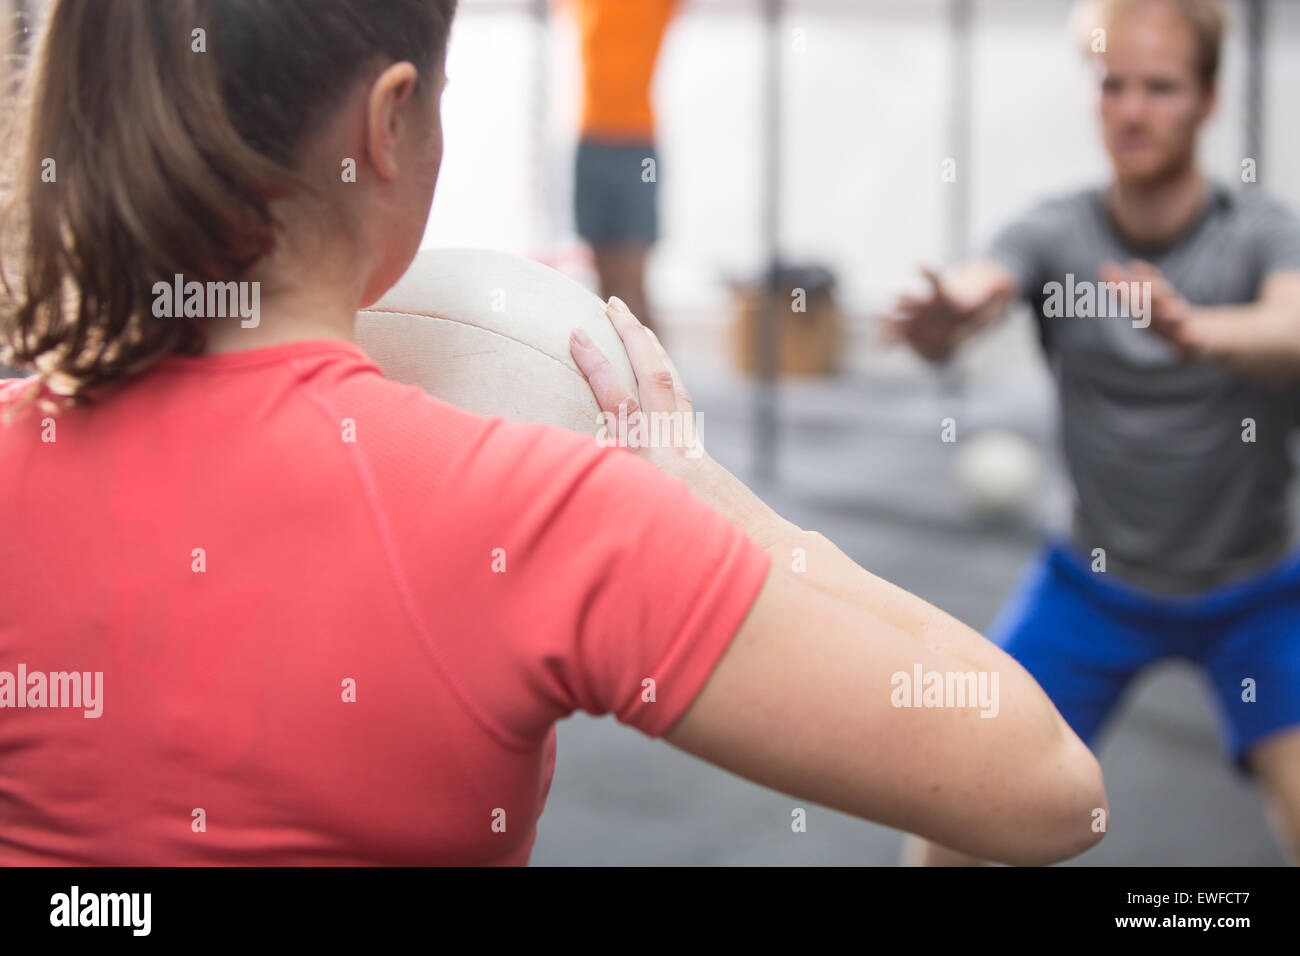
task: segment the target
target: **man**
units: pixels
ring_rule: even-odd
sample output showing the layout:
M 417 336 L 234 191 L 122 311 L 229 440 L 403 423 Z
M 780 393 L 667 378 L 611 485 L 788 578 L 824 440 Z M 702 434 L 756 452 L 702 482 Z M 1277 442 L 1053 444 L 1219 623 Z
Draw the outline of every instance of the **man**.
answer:
M 648 252 L 658 237 L 657 195 L 658 157 L 655 145 L 655 121 L 651 101 L 651 87 L 659 47 L 678 0 L 573 0 L 584 68 L 583 98 L 575 178 L 575 211 L 578 234 L 592 246 L 602 297 L 619 296 L 646 326 L 659 330 L 645 299 L 645 275 Z
M 1300 558 L 1284 501 L 1292 471 L 1286 445 L 1300 399 L 1300 223 L 1249 185 L 1234 191 L 1208 179 L 1196 165 L 1197 134 L 1214 109 L 1223 13 L 1215 0 L 1099 0 L 1081 22 L 1101 73 L 1100 120 L 1114 175 L 1110 185 L 1045 202 L 1001 231 L 983 257 L 941 279 L 929 272 L 926 297 L 900 297 L 886 331 L 936 362 L 1020 298 L 1032 305 L 1059 391 L 1065 452 L 1077 494 L 1070 540 L 1049 546 L 989 635 L 1033 674 L 1081 738 L 1092 745 L 1129 680 L 1164 656 L 1184 655 L 1206 668 L 1222 709 L 1224 742 L 1239 768 L 1255 775 L 1267 791 L 1280 835 L 1300 859 Z M 931 864 L 976 862 L 917 840 L 907 847 L 910 861 Z

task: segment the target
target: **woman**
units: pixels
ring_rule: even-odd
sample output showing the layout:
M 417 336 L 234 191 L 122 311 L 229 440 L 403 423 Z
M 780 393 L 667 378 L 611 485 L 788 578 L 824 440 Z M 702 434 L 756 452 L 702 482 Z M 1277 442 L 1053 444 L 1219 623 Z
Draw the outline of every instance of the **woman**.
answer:
M 753 781 L 992 860 L 1032 865 L 1076 855 L 1101 838 L 1094 821 L 1107 812 L 1098 764 L 1022 668 L 970 629 L 856 566 L 824 538 L 784 521 L 709 458 L 657 447 L 640 458 L 558 429 L 478 418 L 383 378 L 352 340 L 354 314 L 393 285 L 417 252 L 439 169 L 444 52 L 455 0 L 390 0 L 381 18 L 362 0 L 57 0 L 35 69 L 29 126 L 5 225 L 9 359 L 40 374 L 1 385 L 4 515 L 0 535 L 0 704 L 0 864 L 526 863 L 554 767 L 554 722 L 578 709 L 617 719 Z M 680 410 L 691 402 L 667 357 L 629 312 L 610 308 L 641 387 L 623 395 L 598 351 L 575 340 L 574 351 L 604 409 Z M 915 672 L 996 675 L 997 720 L 969 707 L 912 707 L 897 683 Z M 200 283 L 236 281 L 257 319 L 176 314 L 165 292 L 177 276 Z M 47 411 L 51 395 L 68 396 L 74 406 Z
M 679 0 L 642 0 L 632 5 L 621 0 L 574 0 L 570 7 L 576 23 L 582 67 L 582 96 L 574 174 L 574 220 L 577 232 L 591 247 L 602 297 L 616 293 L 645 326 L 653 328 L 645 291 L 646 262 L 658 235 L 656 120 L 652 102 L 652 83 L 662 41 L 677 10 Z

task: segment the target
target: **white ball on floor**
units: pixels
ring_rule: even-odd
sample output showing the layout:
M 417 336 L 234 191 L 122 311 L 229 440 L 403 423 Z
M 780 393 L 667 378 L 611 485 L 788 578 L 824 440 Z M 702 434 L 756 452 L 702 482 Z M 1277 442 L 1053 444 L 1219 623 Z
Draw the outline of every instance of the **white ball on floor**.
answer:
M 962 495 L 971 509 L 982 516 L 1004 518 L 1023 516 L 1030 512 L 1039 493 L 1043 470 L 1041 453 L 1035 444 L 1018 433 L 1003 429 L 989 429 L 958 441 L 954 459 L 955 476 Z
M 569 339 L 572 329 L 581 327 L 608 358 L 629 393 L 636 395 L 636 382 L 620 338 L 606 316 L 604 303 L 581 285 L 556 270 L 520 256 L 492 249 L 422 249 L 404 276 L 379 301 L 358 313 L 355 329 L 357 342 L 391 380 L 417 385 L 446 402 L 480 415 L 498 415 L 510 421 L 545 422 L 588 434 L 598 432 L 600 410 L 586 380 L 570 356 Z

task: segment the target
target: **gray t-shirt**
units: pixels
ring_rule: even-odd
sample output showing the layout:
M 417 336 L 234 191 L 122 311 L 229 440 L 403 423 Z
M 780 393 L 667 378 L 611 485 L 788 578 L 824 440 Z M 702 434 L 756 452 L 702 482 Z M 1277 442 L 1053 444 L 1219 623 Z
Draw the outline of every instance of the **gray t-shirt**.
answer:
M 1252 191 L 1233 191 L 1216 183 L 1199 217 L 1178 239 L 1156 248 L 1136 247 L 1120 236 L 1098 188 L 1041 203 L 999 232 L 987 254 L 1010 268 L 1038 320 L 1042 341 L 1059 390 L 1064 449 L 1077 493 L 1071 541 L 1089 559 L 1096 548 L 1105 549 L 1107 571 L 1141 588 L 1163 595 L 1195 594 L 1257 571 L 1282 558 L 1295 544 L 1285 501 L 1292 470 L 1286 443 L 1300 408 L 1300 390 L 1258 386 L 1213 363 L 1180 361 L 1175 348 L 1121 310 L 1107 318 L 1088 317 L 1089 304 L 1079 291 L 1083 284 L 1099 282 L 1099 267 L 1108 260 L 1126 264 L 1134 258 L 1151 262 L 1192 305 L 1215 306 L 1254 302 L 1270 273 L 1300 268 L 1300 222 L 1282 207 Z M 1247 418 L 1254 421 L 1254 442 L 1243 441 Z M 1099 295 L 1097 314 L 1116 301 Z

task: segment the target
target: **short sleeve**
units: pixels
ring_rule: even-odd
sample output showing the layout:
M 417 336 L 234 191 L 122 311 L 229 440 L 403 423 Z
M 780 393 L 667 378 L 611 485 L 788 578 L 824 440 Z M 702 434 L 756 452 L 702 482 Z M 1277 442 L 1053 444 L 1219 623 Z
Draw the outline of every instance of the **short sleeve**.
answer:
M 1259 276 L 1264 279 L 1277 272 L 1300 270 L 1300 220 L 1282 205 L 1272 201 L 1261 204 L 1252 224 L 1252 235 L 1259 265 Z
M 1045 206 L 1039 206 L 1025 213 L 1002 227 L 985 247 L 985 257 L 999 263 L 1008 269 L 1015 278 L 1019 298 L 1029 300 L 1044 286 L 1047 267 L 1044 258 L 1045 243 L 1044 239 L 1048 231 L 1047 210 Z
M 599 448 L 593 439 L 548 426 L 515 424 L 492 420 L 453 472 L 450 499 L 440 503 L 454 522 L 447 535 L 469 558 L 470 573 L 459 574 L 455 602 L 464 610 L 463 627 L 478 635 L 477 642 L 455 641 L 452 653 L 472 695 L 514 734 L 534 740 L 555 721 L 578 710 L 595 715 L 608 714 L 654 738 L 667 732 L 690 706 L 744 620 L 767 575 L 771 558 L 737 527 L 702 503 L 684 483 L 622 449 Z

